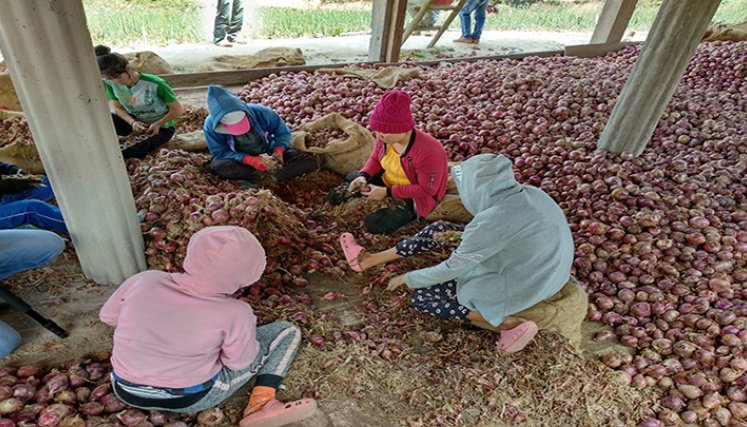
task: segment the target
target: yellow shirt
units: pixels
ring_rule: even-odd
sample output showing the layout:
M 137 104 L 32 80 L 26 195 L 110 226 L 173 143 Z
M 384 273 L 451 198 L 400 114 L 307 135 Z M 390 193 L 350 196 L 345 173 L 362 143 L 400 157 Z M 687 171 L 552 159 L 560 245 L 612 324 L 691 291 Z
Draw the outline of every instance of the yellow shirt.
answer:
M 381 164 L 384 170 L 382 177 L 383 181 L 387 187 L 409 185 L 411 184 L 404 171 L 401 165 L 400 154 L 393 149 L 391 145 L 387 145 L 386 151 L 381 161 Z

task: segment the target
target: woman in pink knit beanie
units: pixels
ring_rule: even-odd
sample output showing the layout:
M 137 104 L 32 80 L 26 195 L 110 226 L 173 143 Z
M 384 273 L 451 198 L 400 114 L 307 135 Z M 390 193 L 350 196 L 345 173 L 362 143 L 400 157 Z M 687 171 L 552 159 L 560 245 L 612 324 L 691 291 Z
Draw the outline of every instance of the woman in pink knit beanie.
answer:
M 446 192 L 448 173 L 447 156 L 441 143 L 432 136 L 415 127 L 415 123 L 411 111 L 411 100 L 409 95 L 401 90 L 391 90 L 384 94 L 370 116 L 369 127 L 375 133 L 376 139 L 374 149 L 357 177 L 349 184 L 348 192 L 359 191 L 371 200 L 393 199 L 393 206 L 376 211 L 366 218 L 366 230 L 375 234 L 390 234 L 405 225 L 417 219 L 425 217 L 440 203 Z

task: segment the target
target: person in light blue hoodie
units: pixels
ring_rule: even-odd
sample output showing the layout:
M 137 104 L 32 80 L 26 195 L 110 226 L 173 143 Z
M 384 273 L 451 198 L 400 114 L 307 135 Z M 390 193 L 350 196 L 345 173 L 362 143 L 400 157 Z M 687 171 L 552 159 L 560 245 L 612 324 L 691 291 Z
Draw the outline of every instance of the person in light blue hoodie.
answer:
M 383 252 L 367 254 L 356 243 L 342 248 L 348 261 L 363 270 L 382 263 L 424 252 L 440 246 L 433 234 L 445 231 L 462 231 L 459 245 L 448 259 L 435 266 L 409 272 L 391 279 L 387 289 L 394 290 L 404 285 L 412 289 L 412 305 L 416 310 L 442 318 L 460 320 L 482 328 L 501 332 L 500 347 L 504 352 L 515 352 L 524 348 L 533 338 L 538 328 L 534 322 L 514 315 L 553 297 L 571 281 L 570 272 L 574 254 L 574 245 L 570 228 L 561 209 L 554 200 L 541 190 L 532 186 L 519 184 L 515 179 L 511 162 L 502 155 L 480 154 L 452 167 L 451 171 L 464 207 L 475 217 L 465 226 L 441 221 L 431 224 L 416 235 Z
M 263 172 L 268 172 L 272 163 L 267 158 L 272 157 L 280 166 L 277 171 L 271 171 L 277 180 L 281 181 L 296 177 L 319 168 L 319 160 L 309 153 L 302 153 L 289 147 L 291 139 L 291 132 L 281 117 L 268 107 L 258 104 L 246 103 L 224 88 L 216 85 L 209 85 L 207 100 L 209 114 L 205 120 L 203 129 L 207 144 L 213 158 L 208 168 L 211 172 L 222 179 L 246 181 L 253 184 L 263 178 Z

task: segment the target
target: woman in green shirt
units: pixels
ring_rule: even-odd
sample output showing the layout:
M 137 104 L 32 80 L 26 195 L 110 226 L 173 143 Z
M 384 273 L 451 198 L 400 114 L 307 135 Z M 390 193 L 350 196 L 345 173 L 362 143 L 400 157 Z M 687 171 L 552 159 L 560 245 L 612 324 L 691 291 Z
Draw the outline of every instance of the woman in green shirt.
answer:
M 111 52 L 110 48 L 100 45 L 95 47 L 98 65 L 103 77 L 107 96 L 112 110 L 112 117 L 117 135 L 127 136 L 133 133 L 145 136 L 142 140 L 138 139 L 135 143 L 120 147 L 124 158 L 142 158 L 154 149 L 170 140 L 175 133 L 175 119 L 181 115 L 184 110 L 169 84 L 160 77 L 135 70 L 126 58 L 120 54 Z

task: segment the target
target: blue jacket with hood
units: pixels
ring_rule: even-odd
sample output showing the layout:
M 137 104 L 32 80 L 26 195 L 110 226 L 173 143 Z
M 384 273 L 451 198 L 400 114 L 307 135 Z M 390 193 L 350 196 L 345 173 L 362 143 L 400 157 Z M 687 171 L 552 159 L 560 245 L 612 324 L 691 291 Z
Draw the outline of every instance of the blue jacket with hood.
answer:
M 258 104 L 246 103 L 224 88 L 216 85 L 209 85 L 207 100 L 209 114 L 205 121 L 203 128 L 209 150 L 215 159 L 232 159 L 241 163 L 244 156 L 249 154 L 235 151 L 234 137 L 229 134 L 218 133 L 215 129 L 225 114 L 236 111 L 244 111 L 249 118 L 252 128 L 265 142 L 266 154 L 272 154 L 275 147 L 289 148 L 292 133 L 281 117 L 268 107 Z
M 409 288 L 423 288 L 456 279 L 458 302 L 471 310 L 477 311 L 493 326 L 499 326 L 505 317 L 529 308 L 559 292 L 569 279 L 574 253 L 574 246 L 571 231 L 562 210 L 552 198 L 536 187 L 520 184 L 516 181 L 510 160 L 501 155 L 484 154 L 475 156 L 452 168 L 452 173 L 464 206 L 475 217 L 465 226 L 460 245 L 447 260 L 435 266 L 410 272 L 405 275 L 405 281 Z

